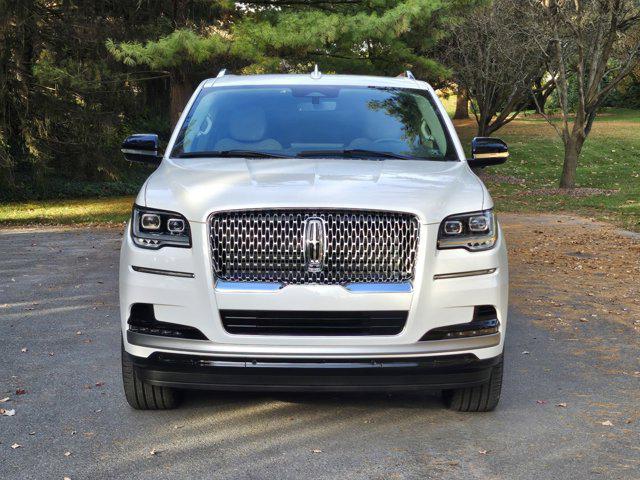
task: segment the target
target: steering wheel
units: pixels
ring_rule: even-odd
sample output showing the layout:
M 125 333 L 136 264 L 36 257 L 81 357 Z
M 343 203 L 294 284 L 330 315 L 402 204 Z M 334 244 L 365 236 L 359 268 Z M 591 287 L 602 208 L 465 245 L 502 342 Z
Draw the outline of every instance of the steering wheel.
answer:
M 396 138 L 383 138 L 373 141 L 373 144 L 377 145 L 378 144 L 397 144 L 395 145 L 405 146 L 405 142 Z

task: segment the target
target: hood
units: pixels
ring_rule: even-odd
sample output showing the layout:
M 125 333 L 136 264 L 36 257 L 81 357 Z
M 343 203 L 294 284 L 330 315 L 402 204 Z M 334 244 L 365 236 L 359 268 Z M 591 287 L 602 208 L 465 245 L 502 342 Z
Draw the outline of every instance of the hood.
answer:
M 422 223 L 438 223 L 447 215 L 490 208 L 484 186 L 464 162 L 415 161 L 411 160 L 309 159 L 254 159 L 225 158 L 221 159 L 166 159 L 146 182 L 145 203 L 148 207 L 179 212 L 192 222 L 204 222 L 212 211 L 287 207 L 304 208 L 346 208 L 400 211 L 415 213 Z

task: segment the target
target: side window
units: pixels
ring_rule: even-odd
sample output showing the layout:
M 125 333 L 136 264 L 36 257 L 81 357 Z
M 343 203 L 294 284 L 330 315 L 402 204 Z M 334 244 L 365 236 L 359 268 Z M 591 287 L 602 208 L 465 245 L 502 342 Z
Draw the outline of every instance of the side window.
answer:
M 418 107 L 420 110 L 423 117 L 421 128 L 421 135 L 426 142 L 430 142 L 432 143 L 431 147 L 439 151 L 444 157 L 447 153 L 447 136 L 442 124 L 436 112 L 430 102 L 424 96 L 416 96 Z
M 184 132 L 183 147 L 183 152 L 188 152 L 202 149 L 198 146 L 207 136 L 210 132 L 215 120 L 217 109 L 215 105 L 215 96 L 212 91 L 200 99 L 190 115 L 185 122 L 188 126 Z

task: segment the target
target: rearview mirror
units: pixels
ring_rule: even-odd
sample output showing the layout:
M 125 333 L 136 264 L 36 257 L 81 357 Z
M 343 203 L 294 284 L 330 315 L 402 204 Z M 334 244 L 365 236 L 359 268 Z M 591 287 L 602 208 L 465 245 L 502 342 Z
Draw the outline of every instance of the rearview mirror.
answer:
M 154 165 L 158 165 L 163 157 L 158 155 L 158 148 L 159 142 L 158 135 L 154 134 L 135 134 L 126 138 L 122 144 L 121 151 L 127 161 L 149 163 Z
M 473 168 L 501 164 L 505 162 L 509 156 L 508 148 L 506 143 L 498 138 L 486 137 L 475 137 L 472 141 L 472 158 L 468 162 L 469 166 Z

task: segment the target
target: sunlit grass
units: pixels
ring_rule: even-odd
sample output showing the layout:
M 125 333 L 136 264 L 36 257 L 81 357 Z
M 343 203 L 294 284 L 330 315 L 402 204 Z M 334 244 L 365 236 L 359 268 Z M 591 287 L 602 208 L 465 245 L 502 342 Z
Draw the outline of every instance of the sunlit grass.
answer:
M 124 222 L 130 215 L 133 202 L 133 197 L 114 197 L 116 198 L 43 201 L 0 204 L 0 225 L 59 225 L 82 224 L 118 224 Z

